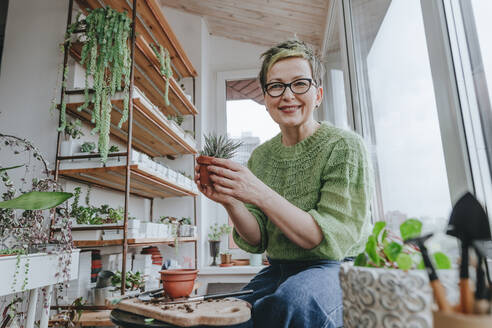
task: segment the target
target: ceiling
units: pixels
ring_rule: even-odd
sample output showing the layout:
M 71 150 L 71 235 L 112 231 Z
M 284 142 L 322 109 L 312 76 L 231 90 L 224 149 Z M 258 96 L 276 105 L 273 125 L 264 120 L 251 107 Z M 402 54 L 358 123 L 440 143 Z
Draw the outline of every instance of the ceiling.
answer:
M 210 34 L 236 40 L 270 47 L 277 43 L 295 36 L 321 50 L 327 22 L 329 8 L 330 0 L 159 0 L 159 4 L 204 17 Z

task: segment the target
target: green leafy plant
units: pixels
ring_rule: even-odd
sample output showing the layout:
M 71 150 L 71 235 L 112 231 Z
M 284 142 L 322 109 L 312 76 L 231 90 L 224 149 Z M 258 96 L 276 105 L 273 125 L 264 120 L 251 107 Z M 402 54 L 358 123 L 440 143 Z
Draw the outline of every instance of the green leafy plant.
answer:
M 120 151 L 118 146 L 114 145 L 112 145 L 109 149 L 109 153 L 119 152 Z
M 27 253 L 28 252 L 24 249 L 15 248 L 13 249 L 6 249 L 0 250 L 0 255 L 26 255 Z
M 143 277 L 139 271 L 138 273 L 138 271 L 134 273 L 130 271 L 127 271 L 126 273 L 125 288 L 129 290 L 139 290 L 143 288 L 145 282 Z M 111 282 L 112 286 L 116 287 L 119 289 L 121 286 L 121 281 L 122 273 L 118 270 L 111 278 Z
M 210 241 L 220 241 L 220 238 L 224 235 L 226 235 L 232 232 L 232 227 L 226 224 L 219 225 L 218 223 L 214 223 L 214 224 L 210 226 L 209 230 L 208 237 Z
M 235 141 L 224 136 L 218 136 L 212 133 L 205 136 L 205 143 L 202 151 L 201 152 L 201 156 L 207 156 L 219 158 L 223 158 L 228 159 L 233 157 L 238 148 L 242 145 L 242 141 Z
M 177 126 L 181 126 L 182 125 L 184 121 L 184 117 L 180 115 L 172 116 L 174 115 L 168 115 L 167 118 L 168 120 L 176 122 L 179 125 Z
M 418 219 L 412 218 L 403 222 L 400 226 L 400 232 L 401 238 L 391 233 L 386 227 L 386 222 L 378 221 L 375 225 L 371 234 L 366 243 L 365 251 L 359 254 L 356 258 L 354 264 L 356 266 L 361 266 L 385 268 L 391 268 L 404 270 L 417 269 L 424 269 L 422 257 L 418 248 L 411 244 L 405 244 L 401 241 L 420 236 L 422 228 L 422 224 Z M 451 268 L 451 263 L 448 257 L 442 252 L 438 252 L 433 254 L 437 269 L 447 269 Z
M 96 144 L 93 142 L 84 142 L 80 148 L 81 152 L 88 153 L 93 152 L 96 148 Z
M 68 137 L 70 137 L 74 139 L 81 139 L 79 138 L 85 134 L 81 131 L 82 124 L 80 120 L 76 118 L 76 120 L 66 123 L 64 131 L 65 135 L 65 137 L 68 141 Z
M 179 220 L 179 224 L 184 225 L 189 225 L 193 224 L 191 222 L 191 218 L 187 217 L 183 217 Z
M 159 44 L 159 50 L 154 44 L 150 44 L 151 47 L 156 55 L 160 65 L 160 73 L 166 78 L 165 87 L 164 101 L 166 106 L 169 106 L 170 104 L 168 97 L 169 91 L 169 81 L 173 74 L 171 67 L 171 58 L 168 50 Z
M 106 162 L 109 149 L 109 142 L 110 120 L 112 107 L 111 98 L 118 91 L 123 91 L 124 97 L 123 114 L 118 124 L 120 128 L 128 118 L 128 107 L 129 103 L 128 92 L 130 81 L 130 71 L 131 65 L 130 50 L 128 44 L 131 20 L 126 13 L 120 13 L 109 7 L 104 7 L 89 10 L 85 19 L 80 20 L 78 15 L 75 23 L 71 24 L 67 30 L 65 41 L 68 49 L 71 45 L 71 33 L 76 30 L 81 29 L 85 31 L 83 38 L 84 40 L 81 53 L 81 64 L 86 66 L 85 83 L 85 103 L 76 110 L 87 109 L 92 102 L 91 122 L 95 124 L 92 134 L 99 133 L 98 144 L 102 163 Z M 66 105 L 63 101 L 61 105 L 61 124 L 58 131 L 64 131 L 66 124 Z M 89 82 L 92 76 L 94 92 L 93 96 L 89 98 Z M 67 77 L 67 68 L 65 67 L 63 73 Z

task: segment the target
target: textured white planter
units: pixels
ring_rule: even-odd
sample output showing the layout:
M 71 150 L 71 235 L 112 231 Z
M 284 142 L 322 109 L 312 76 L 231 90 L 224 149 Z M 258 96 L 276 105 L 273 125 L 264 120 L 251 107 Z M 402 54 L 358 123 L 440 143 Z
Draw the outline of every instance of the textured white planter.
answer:
M 344 327 L 388 328 L 399 327 L 431 328 L 433 324 L 432 313 L 433 296 L 428 280 L 426 270 L 412 270 L 408 272 L 397 270 L 360 267 L 356 267 L 349 263 L 343 263 L 340 270 L 340 281 L 343 292 L 344 320 Z
M 71 256 L 71 261 L 68 276 L 61 274 L 55 275 L 63 270 L 65 261 L 59 262 L 59 254 L 52 254 L 40 253 L 20 256 L 19 269 L 14 283 L 14 275 L 16 271 L 17 256 L 0 257 L 0 296 L 2 296 L 21 291 L 24 280 L 27 276 L 27 283 L 24 290 L 28 290 L 52 285 L 67 280 L 77 279 L 78 275 L 78 266 L 80 250 L 73 250 L 70 255 L 68 253 L 62 256 Z M 26 262 L 29 267 L 27 275 L 25 272 Z

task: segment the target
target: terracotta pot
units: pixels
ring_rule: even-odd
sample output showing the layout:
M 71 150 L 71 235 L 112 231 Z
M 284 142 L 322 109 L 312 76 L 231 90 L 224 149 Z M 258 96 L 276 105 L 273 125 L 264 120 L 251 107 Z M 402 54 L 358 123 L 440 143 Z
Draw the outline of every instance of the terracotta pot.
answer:
M 209 171 L 207 170 L 207 166 L 210 165 L 214 157 L 206 156 L 198 156 L 197 161 L 200 165 L 200 182 L 202 186 L 202 187 L 212 185 L 212 181 L 210 179 L 209 175 Z
M 231 262 L 232 258 L 232 254 L 223 254 L 219 255 L 221 256 L 221 264 L 229 264 L 233 262 Z
M 164 270 L 160 271 L 162 281 L 165 292 L 169 297 L 174 298 L 185 297 L 189 296 L 193 289 L 194 283 L 197 276 L 198 270 L 192 269 L 177 269 L 173 270 Z

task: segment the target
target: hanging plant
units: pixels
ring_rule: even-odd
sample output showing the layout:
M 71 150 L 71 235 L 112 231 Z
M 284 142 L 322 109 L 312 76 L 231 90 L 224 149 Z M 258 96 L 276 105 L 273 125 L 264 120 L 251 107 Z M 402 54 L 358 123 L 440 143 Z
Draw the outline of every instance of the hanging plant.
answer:
M 99 134 L 98 146 L 102 162 L 106 162 L 109 149 L 109 135 L 112 109 L 111 98 L 116 92 L 123 91 L 123 113 L 118 125 L 119 129 L 128 118 L 130 73 L 131 65 L 130 50 L 128 43 L 130 32 L 130 18 L 124 13 L 120 13 L 109 7 L 89 10 L 85 19 L 78 20 L 67 29 L 67 34 L 79 29 L 85 29 L 83 37 L 84 42 L 81 53 L 81 63 L 86 69 L 85 75 L 84 104 L 77 109 L 79 111 L 88 108 L 89 104 L 93 104 L 91 116 L 91 122 L 95 124 L 92 134 Z M 66 120 L 66 103 L 61 103 L 61 120 L 60 131 L 65 128 Z M 89 97 L 89 80 L 90 76 L 93 81 L 94 94 Z M 68 34 L 66 38 L 68 46 L 72 45 Z M 67 71 L 63 70 L 65 77 Z
M 169 91 L 169 81 L 173 74 L 171 67 L 171 58 L 168 50 L 159 44 L 159 51 L 154 44 L 150 44 L 151 47 L 156 55 L 157 59 L 159 60 L 160 68 L 160 73 L 166 78 L 165 87 L 164 101 L 166 106 L 169 106 L 170 104 L 168 97 Z

